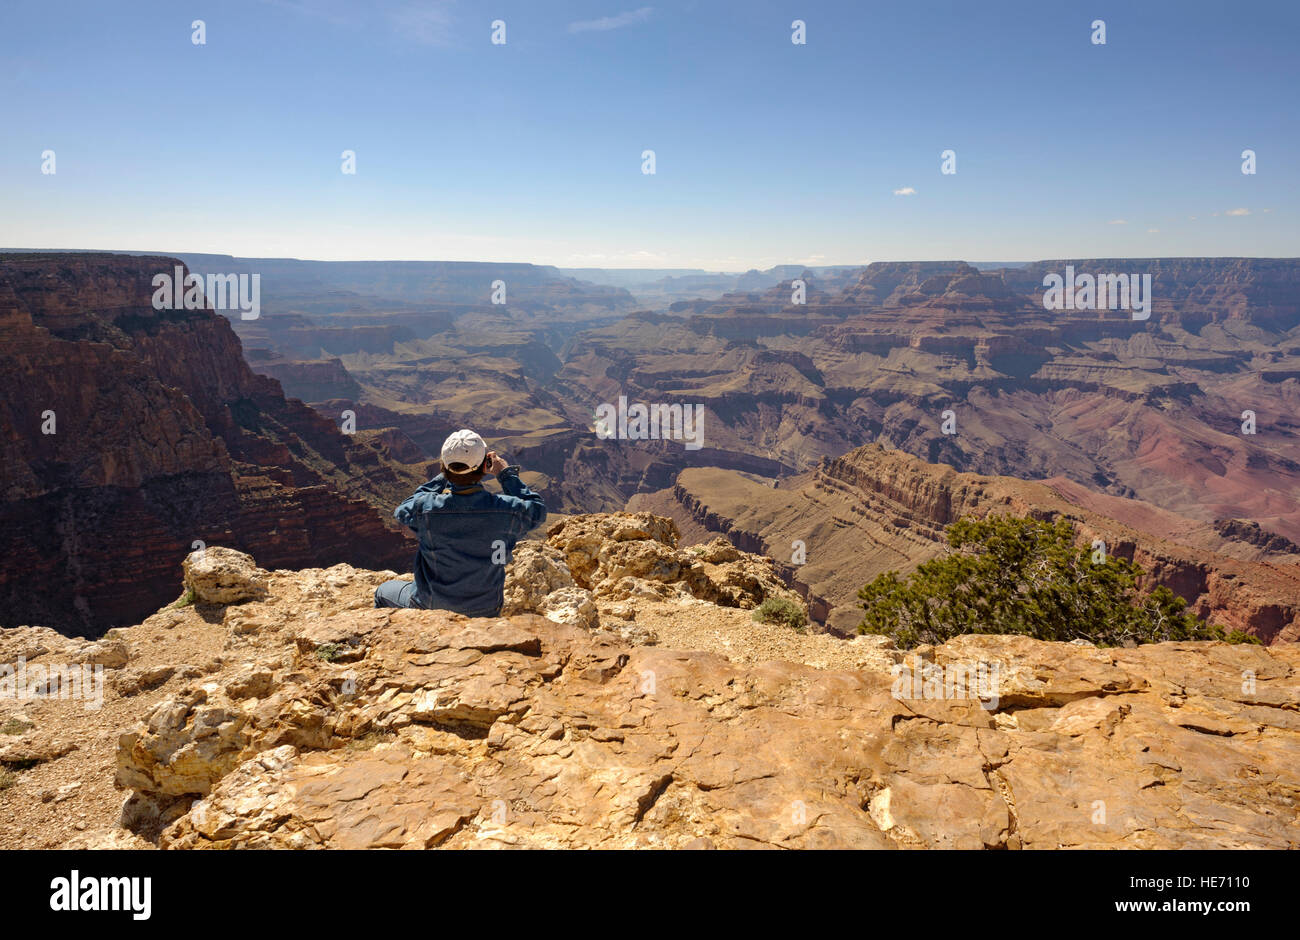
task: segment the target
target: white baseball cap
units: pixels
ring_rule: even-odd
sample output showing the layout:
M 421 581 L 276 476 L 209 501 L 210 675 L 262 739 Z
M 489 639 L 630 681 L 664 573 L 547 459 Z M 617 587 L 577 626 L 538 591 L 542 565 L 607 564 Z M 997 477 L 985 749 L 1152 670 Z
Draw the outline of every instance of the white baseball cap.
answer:
M 467 473 L 478 469 L 486 456 L 487 446 L 483 439 L 474 431 L 467 429 L 460 429 L 451 434 L 444 442 L 441 451 L 441 460 L 444 468 L 456 473 Z

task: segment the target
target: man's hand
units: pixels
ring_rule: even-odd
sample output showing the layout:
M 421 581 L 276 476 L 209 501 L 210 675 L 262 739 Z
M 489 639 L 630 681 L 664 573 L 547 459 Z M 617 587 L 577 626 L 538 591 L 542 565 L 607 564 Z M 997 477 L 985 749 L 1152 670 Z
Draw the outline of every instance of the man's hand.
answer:
M 508 467 L 507 462 L 493 451 L 489 451 L 486 456 L 487 460 L 486 473 L 495 476 Z

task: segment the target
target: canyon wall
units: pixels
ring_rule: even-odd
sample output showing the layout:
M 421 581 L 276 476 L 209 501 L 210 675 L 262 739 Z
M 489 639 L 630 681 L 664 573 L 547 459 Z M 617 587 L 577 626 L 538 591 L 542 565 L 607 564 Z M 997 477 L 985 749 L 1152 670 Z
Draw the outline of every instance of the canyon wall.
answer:
M 289 566 L 342 562 L 388 567 L 406 564 L 414 548 L 385 512 L 419 483 L 426 468 L 394 460 L 382 440 L 354 441 L 303 403 L 286 400 L 278 383 L 249 369 L 228 319 L 210 310 L 154 310 L 153 275 L 172 272 L 177 262 L 171 258 L 84 254 L 0 255 L 0 545 L 0 626 L 39 623 L 86 636 L 136 619 L 173 598 L 176 566 L 196 541 L 237 545 Z
M 1209 525 L 1224 519 L 1248 519 L 1294 543 L 1300 540 L 1300 265 L 1295 259 L 1188 258 L 1055 261 L 984 271 L 960 262 L 869 264 L 850 287 L 835 293 L 818 291 L 812 274 L 807 304 L 792 304 L 788 283 L 762 293 L 673 305 L 679 316 L 637 314 L 581 334 L 570 343 L 554 384 L 564 400 L 702 403 L 705 409 L 706 444 L 714 450 L 765 457 L 802 472 L 871 440 L 967 471 L 1034 479 L 1063 477 L 1105 494 L 1154 502 Z M 1154 299 L 1148 320 L 1127 309 L 1044 309 L 1042 280 L 1045 273 L 1063 273 L 1068 263 L 1080 274 L 1150 274 Z
M 1300 640 L 1300 556 L 1289 542 L 1264 539 L 1247 523 L 1205 526 L 1137 500 L 1098 496 L 1064 479 L 1035 482 L 960 472 L 872 444 L 824 462 L 813 471 L 773 487 L 737 473 L 713 469 L 685 470 L 671 489 L 633 505 L 665 513 L 711 532 L 722 532 L 743 550 L 770 555 L 805 596 L 822 599 L 830 608 L 824 619 L 835 630 L 850 632 L 860 618 L 856 605 L 857 588 L 888 570 L 909 571 L 946 550 L 945 526 L 961 517 L 1007 514 L 1070 518 L 1083 545 L 1102 538 L 1109 553 L 1132 560 L 1147 572 L 1142 585 L 1164 584 L 1187 601 L 1195 614 L 1228 629 L 1242 629 L 1266 642 Z

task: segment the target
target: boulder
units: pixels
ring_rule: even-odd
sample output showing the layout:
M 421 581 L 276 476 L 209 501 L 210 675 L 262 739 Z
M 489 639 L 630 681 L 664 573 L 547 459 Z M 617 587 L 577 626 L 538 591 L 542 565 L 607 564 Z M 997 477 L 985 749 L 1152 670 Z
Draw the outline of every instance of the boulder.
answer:
M 248 714 L 222 697 L 209 698 L 207 690 L 199 689 L 161 701 L 147 713 L 137 727 L 121 735 L 118 739 L 116 784 L 147 796 L 172 797 L 207 794 L 212 786 L 246 757 L 252 741 Z
M 801 597 L 785 585 L 771 559 L 739 551 L 721 536 L 703 546 L 680 549 L 677 525 L 672 519 L 647 512 L 575 515 L 549 528 L 547 544 L 560 550 L 576 583 L 604 602 L 638 597 L 656 599 L 692 597 L 722 606 L 753 608 L 769 597 L 782 597 L 804 607 Z
M 214 546 L 193 552 L 183 561 L 183 581 L 185 589 L 191 593 L 196 603 L 227 605 L 264 597 L 267 591 L 267 572 L 257 566 L 251 556 L 232 549 Z
M 100 665 L 109 669 L 116 669 L 125 666 L 130 659 L 130 652 L 127 644 L 119 640 L 108 640 L 87 645 L 76 656 L 76 662 L 88 665 Z

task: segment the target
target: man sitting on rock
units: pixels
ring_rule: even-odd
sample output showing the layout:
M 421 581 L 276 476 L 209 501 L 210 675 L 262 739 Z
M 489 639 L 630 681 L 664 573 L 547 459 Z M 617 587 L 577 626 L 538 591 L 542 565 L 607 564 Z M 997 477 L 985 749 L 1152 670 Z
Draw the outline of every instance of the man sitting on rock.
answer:
M 489 452 L 483 439 L 471 430 L 461 429 L 446 438 L 441 451 L 442 472 L 421 487 L 395 510 L 394 517 L 414 531 L 419 538 L 419 550 L 415 560 L 414 581 L 389 580 L 375 590 L 375 607 L 444 609 L 475 617 L 497 616 L 503 604 L 505 570 L 517 541 L 547 517 L 543 499 L 519 479 L 519 466 L 510 466 L 494 452 Z M 486 475 L 495 475 L 505 493 L 497 494 L 485 490 L 479 481 Z

